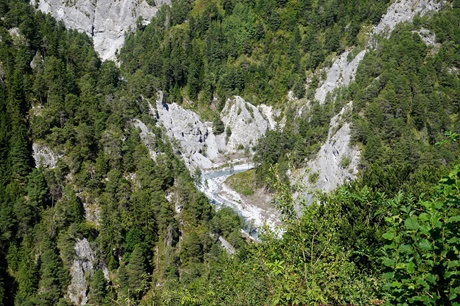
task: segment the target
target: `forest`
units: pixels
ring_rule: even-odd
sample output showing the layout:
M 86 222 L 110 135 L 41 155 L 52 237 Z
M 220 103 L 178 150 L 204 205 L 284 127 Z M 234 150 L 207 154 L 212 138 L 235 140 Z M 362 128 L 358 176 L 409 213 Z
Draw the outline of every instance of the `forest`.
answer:
M 27 0 L 0 0 L 0 305 L 75 305 L 68 292 L 75 263 L 84 245 L 90 246 L 93 265 L 83 276 L 87 284 L 87 305 L 460 305 L 460 293 L 460 146 L 460 0 L 448 1 L 440 11 L 398 26 L 389 39 L 379 38 L 377 47 L 367 53 L 358 69 L 355 81 L 321 104 L 314 101 L 314 91 L 323 77 L 317 72 L 331 64 L 331 58 L 349 48 L 360 51 L 370 27 L 378 23 L 391 1 L 283 0 L 173 0 L 171 6 L 163 6 L 148 25 L 138 24 L 138 30 L 128 35 L 118 55 L 119 65 L 111 61 L 101 62 L 89 37 L 34 9 Z M 254 151 L 256 184 L 274 194 L 273 204 L 283 213 L 283 237 L 267 228 L 261 229 L 258 242 L 241 236 L 242 218 L 230 208 L 216 209 L 195 186 L 196 179 L 187 169 L 174 146 L 149 113 L 149 103 L 160 89 L 168 99 L 196 111 L 203 119 L 216 122 L 227 98 L 238 94 L 254 104 L 265 103 L 281 110 L 287 119 L 285 126 L 267 132 Z M 354 110 L 346 115 L 352 127 L 352 141 L 362 152 L 359 177 L 329 194 L 318 193 L 313 204 L 295 197 L 287 172 L 305 166 L 326 139 L 331 117 L 351 100 Z M 49 147 L 60 158 L 51 166 L 33 159 L 34 148 Z M 310 101 L 312 106 L 301 116 L 295 116 L 296 105 L 288 103 L 286 96 L 291 89 L 300 103 Z M 148 149 L 142 142 L 136 119 L 143 121 L 155 136 Z M 217 242 L 222 236 L 236 249 L 234 254 L 227 253 Z M 423 30 L 435 34 L 435 45 L 427 45 L 420 36 Z M 156 151 L 154 159 L 148 150 Z

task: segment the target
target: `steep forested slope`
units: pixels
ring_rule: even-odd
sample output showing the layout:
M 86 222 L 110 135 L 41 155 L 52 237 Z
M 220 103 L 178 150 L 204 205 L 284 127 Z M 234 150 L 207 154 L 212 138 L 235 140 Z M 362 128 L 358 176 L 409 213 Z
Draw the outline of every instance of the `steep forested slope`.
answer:
M 85 302 L 88 289 L 91 303 L 96 304 L 138 300 L 149 286 L 154 268 L 160 280 L 163 274 L 177 275 L 177 266 L 208 251 L 213 241 L 209 234 L 213 213 L 207 199 L 197 192 L 185 167 L 174 155 L 168 142 L 154 125 L 152 119 L 141 115 L 146 107 L 140 95 L 148 94 L 122 79 L 113 61 L 101 63 L 86 35 L 67 30 L 49 16 L 35 12 L 31 6 L 21 1 L 1 1 L 0 85 L 1 137 L 0 231 L 1 235 L 0 259 L 1 301 L 6 305 L 49 305 Z M 142 119 L 151 129 L 152 138 L 149 149 L 155 151 L 156 159 L 152 160 L 148 150 L 141 142 L 139 131 L 134 126 L 134 117 Z M 240 227 L 238 217 L 231 229 L 222 230 L 218 217 L 213 224 L 213 230 L 226 235 Z M 190 239 L 191 251 L 186 253 L 187 247 L 176 248 L 179 236 L 184 240 Z M 176 204 L 181 207 L 180 213 L 173 212 Z M 231 212 L 221 212 L 222 216 L 233 216 Z M 32 148 L 42 148 L 41 155 Z
M 342 105 L 352 101 L 354 111 L 343 119 L 352 123 L 351 140 L 362 150 L 361 171 L 363 184 L 393 194 L 402 189 L 417 196 L 428 189 L 458 161 L 458 145 L 453 143 L 447 147 L 441 147 L 434 145 L 447 137 L 443 134 L 447 131 L 459 132 L 458 108 L 459 94 L 458 55 L 458 24 L 457 10 L 447 10 L 432 17 L 416 18 L 413 24 L 404 24 L 397 27 L 390 39 L 378 39 L 376 49 L 367 52 L 358 69 L 355 81 L 351 85 L 336 92 L 337 98 L 325 102 L 324 107 L 313 102 L 310 113 L 287 122 L 285 129 L 267 133 L 265 138 L 259 142 L 259 149 L 255 157 L 263 164 L 259 170 L 261 174 L 265 174 L 264 169 L 275 163 L 283 165 L 292 164 L 297 167 L 310 158 L 322 142 L 316 139 L 326 139 L 330 115 L 338 113 Z M 290 154 L 283 155 L 283 151 Z
M 169 92 L 173 100 L 180 102 L 184 97 L 208 106 L 216 95 L 224 102 L 229 95 L 238 94 L 255 104 L 259 102 L 280 103 L 285 100 L 288 90 L 294 89 L 296 96 L 301 97 L 305 95 L 304 85 L 307 72 L 315 69 L 333 52 L 341 53 L 345 48 L 358 42 L 358 35 L 362 26 L 376 23 L 387 8 L 387 1 L 311 1 L 263 0 L 241 1 L 232 0 L 218 1 L 201 1 L 179 0 L 172 2 L 171 8 L 165 6 L 148 26 L 127 39 L 126 43 L 120 54 L 124 69 L 131 74 L 138 71 L 147 77 L 154 87 Z
M 0 305 L 62 305 L 75 304 L 110 305 L 156 304 L 175 305 L 304 305 L 363 305 L 398 304 L 454 305 L 459 293 L 458 259 L 458 169 L 436 185 L 436 181 L 458 164 L 460 37 L 459 2 L 447 3 L 441 13 L 416 19 L 413 24 L 401 25 L 388 40 L 382 38 L 363 60 L 353 84 L 322 105 L 312 100 L 314 91 L 304 92 L 307 77 L 311 88 L 322 78 L 313 71 L 328 64 L 333 55 L 365 38 L 365 27 L 377 22 L 388 4 L 381 1 L 173 1 L 172 8 L 164 7 L 150 25 L 129 37 L 120 55 L 121 69 L 112 62 L 101 63 L 86 36 L 70 30 L 22 1 L 1 0 L 0 11 Z M 241 220 L 230 208 L 214 211 L 203 194 L 198 193 L 185 167 L 150 114 L 148 102 L 161 88 L 171 101 L 191 100 L 188 106 L 199 110 L 203 117 L 213 118 L 227 97 L 238 93 L 254 101 L 284 105 L 285 127 L 268 133 L 258 146 L 258 174 L 278 194 L 274 203 L 284 214 L 284 236 L 261 231 L 261 242 L 244 241 L 240 234 Z M 329 128 L 329 119 L 352 99 L 354 111 L 349 114 L 355 143 L 363 150 L 361 179 L 326 196 L 318 195 L 318 203 L 304 207 L 300 216 L 294 212 L 293 188 L 286 184 L 289 166 L 299 167 L 315 154 Z M 218 243 L 220 236 L 230 243 L 237 251 L 231 256 Z M 286 98 L 288 90 L 305 99 L 288 104 Z M 301 116 L 297 110 L 310 100 Z M 149 134 L 147 148 L 142 140 Z

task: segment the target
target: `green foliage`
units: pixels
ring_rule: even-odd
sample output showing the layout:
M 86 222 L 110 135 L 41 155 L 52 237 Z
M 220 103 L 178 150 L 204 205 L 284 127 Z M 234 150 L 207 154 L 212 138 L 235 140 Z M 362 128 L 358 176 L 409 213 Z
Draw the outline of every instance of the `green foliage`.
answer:
M 144 256 L 140 247 L 136 246 L 133 252 L 130 257 L 128 265 L 126 266 L 128 277 L 128 287 L 130 291 L 129 295 L 137 298 L 138 300 L 142 296 L 146 286 L 148 275 L 146 274 L 144 260 L 145 262 Z
M 225 131 L 225 127 L 224 124 L 220 118 L 221 117 L 216 116 L 213 121 L 213 132 L 217 135 L 221 134 Z
M 279 164 L 280 174 L 287 183 L 288 179 L 285 173 L 288 169 L 299 168 L 305 165 L 307 160 L 315 155 L 322 144 L 326 140 L 328 133 L 330 120 L 333 114 L 333 105 L 327 102 L 323 105 L 316 103 L 306 112 L 299 116 L 294 116 L 294 110 L 287 110 L 288 118 L 291 114 L 294 120 L 288 120 L 286 126 L 282 129 L 268 130 L 255 147 L 255 153 L 254 160 L 260 164 L 256 171 L 258 183 L 262 185 L 270 178 L 270 172 L 269 170 L 272 165 Z
M 388 1 L 332 1 L 312 2 L 260 0 L 242 2 L 236 1 L 183 1 L 173 1 L 171 7 L 164 7 L 149 25 L 129 37 L 120 53 L 120 58 L 123 63 L 122 69 L 131 75 L 141 70 L 158 84 L 159 88 L 169 93 L 171 98 L 180 102 L 183 95 L 197 103 L 198 98 L 206 107 L 216 95 L 223 101 L 231 95 L 238 94 L 257 103 L 260 101 L 274 103 L 284 102 L 287 91 L 294 87 L 295 95 L 302 98 L 305 93 L 304 81 L 306 69 L 315 70 L 330 53 L 342 51 L 356 41 L 356 37 L 362 24 L 376 23 L 386 8 Z
M 251 170 L 241 172 L 233 175 L 224 182 L 229 185 L 229 186 L 240 194 L 247 196 L 253 196 L 255 191 L 256 187 L 256 179 L 255 170 L 251 169 Z
M 324 60 L 356 43 L 361 25 L 377 23 L 389 1 L 298 1 L 294 0 L 208 1 L 174 0 L 171 7 L 162 7 L 150 24 L 129 35 L 120 54 L 121 70 L 112 61 L 100 62 L 87 35 L 68 30 L 49 16 L 35 11 L 26 1 L 0 1 L 0 238 L 0 304 L 66 305 L 65 295 L 69 282 L 68 267 L 73 263 L 75 240 L 86 238 L 97 255 L 95 264 L 100 268 L 106 263 L 111 280 L 106 281 L 100 269 L 89 280 L 89 303 L 101 305 L 142 303 L 214 305 L 377 304 L 384 300 L 389 304 L 453 304 L 458 298 L 458 220 L 458 169 L 440 183 L 436 191 L 429 190 L 433 182 L 459 160 L 457 141 L 444 142 L 458 137 L 459 63 L 458 0 L 453 8 L 429 18 L 417 18 L 417 25 L 400 26 L 389 41 L 383 40 L 376 49 L 368 52 L 352 86 L 320 106 L 314 100 L 301 116 L 287 106 L 285 128 L 267 132 L 256 148 L 255 161 L 260 164 L 255 173 L 259 185 L 271 176 L 269 187 L 279 193 L 274 202 L 285 218 L 283 236 L 260 231 L 261 243 L 245 243 L 239 231 L 243 221 L 232 209 L 213 211 L 206 197 L 198 192 L 183 163 L 173 153 L 172 148 L 149 114 L 149 103 L 160 88 L 166 92 L 168 101 L 187 101 L 214 119 L 214 131 L 229 138 L 232 133 L 216 115 L 226 98 L 237 93 L 256 103 L 282 104 L 289 89 L 298 97 L 311 96 L 320 79 L 313 78 L 307 94 L 304 89 L 306 75 L 325 65 Z M 353 103 L 353 140 L 362 146 L 364 172 L 359 182 L 323 197 L 297 215 L 292 187 L 285 185 L 287 169 L 304 166 L 327 137 L 331 117 L 352 99 Z M 35 167 L 31 157 L 32 143 L 45 144 L 60 156 L 55 168 Z M 131 121 L 141 119 L 156 135 L 149 147 L 158 153 L 153 161 Z M 436 34 L 439 50 L 428 48 L 414 31 L 423 26 Z M 255 187 L 254 171 L 235 176 L 243 193 L 251 194 Z M 224 236 L 238 251 L 230 256 L 216 243 L 218 234 Z M 398 193 L 399 188 L 417 195 L 427 192 L 434 197 L 416 202 Z M 7 31 L 18 26 L 22 38 L 16 40 Z M 385 238 L 387 242 L 384 261 L 377 260 Z M 382 264 L 389 270 L 382 290 Z M 345 168 L 349 162 L 345 157 L 340 164 Z M 388 223 L 382 221 L 383 215 L 385 211 Z
M 346 156 L 341 160 L 340 165 L 343 169 L 347 169 L 350 165 L 351 164 L 351 160 L 349 156 Z
M 406 25 L 398 27 L 392 34 L 391 39 L 380 41 L 376 50 L 367 53 L 358 69 L 355 83 L 347 91 L 338 96 L 340 101 L 353 101 L 353 114 L 352 139 L 363 147 L 363 182 L 368 185 L 377 188 L 391 195 L 395 194 L 401 189 L 416 196 L 429 191 L 432 184 L 458 161 L 458 146 L 455 142 L 443 147 L 434 146 L 438 143 L 442 143 L 445 138 L 444 132 L 449 129 L 454 133 L 458 133 L 458 117 L 450 115 L 457 112 L 458 105 L 452 101 L 457 101 L 459 96 L 459 74 L 451 73 L 450 69 L 458 60 L 458 44 L 459 40 L 458 29 L 453 28 L 450 23 L 458 19 L 458 9 L 444 11 L 430 18 L 420 19 L 417 25 Z M 438 52 L 427 46 L 416 32 L 422 27 L 435 34 L 440 43 Z
M 15 304 L 26 304 L 31 302 L 36 295 L 36 291 L 38 287 L 38 268 L 32 257 L 31 250 L 30 246 L 28 246 L 28 242 L 24 240 L 21 246 L 19 257 L 20 260 L 18 268 L 18 282 L 19 286 L 18 291 L 15 297 Z
M 429 200 L 411 201 L 405 202 L 401 193 L 391 202 L 392 208 L 391 214 L 385 218 L 388 225 L 388 230 L 383 236 L 387 241 L 385 248 L 385 256 L 382 260 L 387 269 L 384 275 L 385 280 L 386 300 L 389 305 L 458 305 L 460 291 L 459 262 L 459 219 L 458 214 L 460 207 L 460 170 L 457 166 L 448 176 L 440 180 L 433 198 Z
M 97 270 L 92 277 L 90 283 L 89 289 L 88 300 L 90 304 L 99 305 L 104 305 L 105 299 L 107 295 L 107 283 L 104 277 L 102 270 Z
M 225 207 L 218 210 L 215 215 L 211 221 L 211 230 L 216 233 L 225 237 L 228 237 L 234 230 L 238 230 L 243 224 L 241 217 L 232 209 L 228 207 Z
M 66 291 L 69 281 L 69 275 L 62 265 L 62 261 L 59 259 L 57 251 L 50 240 L 46 240 L 43 245 L 43 252 L 40 257 L 40 280 L 38 284 L 38 292 L 37 298 L 39 303 L 48 304 L 56 304 Z
M 309 173 L 308 181 L 312 184 L 316 184 L 318 180 L 319 176 L 320 173 L 318 172 L 314 172 L 310 174 Z

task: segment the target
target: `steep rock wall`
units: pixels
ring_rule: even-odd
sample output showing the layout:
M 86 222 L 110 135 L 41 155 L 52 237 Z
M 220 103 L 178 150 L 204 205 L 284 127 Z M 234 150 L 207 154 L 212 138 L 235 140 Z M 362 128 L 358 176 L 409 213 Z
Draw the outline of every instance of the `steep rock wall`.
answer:
M 51 148 L 45 145 L 36 143 L 33 143 L 32 148 L 32 155 L 35 162 L 35 166 L 37 167 L 41 166 L 53 169 L 58 161 L 63 155 L 56 154 Z
M 99 54 L 102 60 L 115 60 L 116 51 L 121 48 L 124 42 L 124 36 L 127 31 L 136 28 L 137 21 L 140 17 L 143 23 L 147 24 L 156 13 L 161 5 L 166 4 L 170 4 L 171 0 L 155 0 L 155 6 L 151 6 L 144 0 L 119 0 L 115 1 L 107 0 L 31 0 L 32 4 L 44 13 L 49 13 L 58 20 L 62 20 L 67 27 L 73 29 L 83 32 L 92 37 L 95 49 Z
M 151 113 L 156 117 L 158 124 L 164 127 L 168 136 L 176 141 L 178 145 L 178 149 L 188 168 L 193 171 L 197 168 L 201 170 L 208 170 L 217 167 L 238 155 L 245 160 L 251 156 L 244 156 L 244 149 L 248 154 L 252 154 L 252 149 L 256 144 L 259 138 L 263 136 L 266 130 L 274 128 L 274 121 L 272 117 L 272 108 L 264 105 L 256 107 L 240 97 L 236 96 L 228 100 L 220 116 L 225 128 L 224 133 L 216 135 L 211 122 L 203 122 L 197 114 L 190 110 L 186 110 L 176 103 L 168 104 L 164 102 L 163 95 L 160 91 L 155 106 L 151 105 Z
M 315 93 L 315 99 L 322 104 L 325 102 L 327 95 L 331 93 L 336 89 L 348 85 L 354 80 L 358 66 L 369 49 L 375 48 L 377 42 L 376 37 L 381 36 L 388 38 L 392 32 L 399 23 L 412 21 L 416 15 L 422 16 L 432 11 L 439 11 L 446 1 L 432 0 L 397 0 L 391 4 L 386 13 L 382 17 L 381 21 L 371 31 L 369 41 L 363 51 L 359 52 L 351 62 L 348 62 L 349 50 L 336 57 L 330 68 L 326 69 L 326 78 L 317 89 Z
M 74 247 L 75 255 L 74 260 L 70 269 L 71 281 L 67 291 L 68 298 L 76 305 L 85 305 L 88 301 L 88 287 L 89 283 L 88 281 L 95 273 L 96 269 L 101 268 L 106 279 L 108 279 L 108 269 L 103 265 L 99 267 L 96 259 L 96 255 L 86 238 L 76 240 Z
M 314 159 L 309 161 L 306 169 L 301 172 L 302 184 L 307 187 L 306 193 L 310 193 L 315 190 L 320 190 L 324 192 L 328 192 L 336 188 L 341 184 L 352 181 L 357 176 L 360 155 L 360 151 L 351 145 L 350 129 L 350 125 L 346 120 L 347 115 L 351 113 L 352 109 L 352 102 L 350 102 L 335 116 L 331 120 L 327 139 Z
M 331 191 L 344 182 L 353 180 L 356 176 L 360 155 L 359 149 L 350 147 L 350 125 L 343 116 L 353 106 L 351 101 L 342 111 L 331 120 L 328 137 L 315 158 L 307 163 L 307 167 L 300 172 L 303 177 L 301 184 L 307 187 L 307 193 L 311 195 L 308 190 L 320 190 L 326 192 Z M 430 12 L 440 10 L 445 1 L 433 0 L 397 0 L 391 4 L 387 11 L 383 16 L 379 24 L 373 27 L 370 33 L 370 38 L 364 49 L 355 56 L 353 60 L 348 61 L 350 49 L 336 57 L 331 66 L 324 71 L 326 78 L 315 91 L 315 98 L 321 105 L 325 102 L 327 96 L 333 94 L 336 89 L 347 86 L 354 81 L 358 66 L 368 51 L 376 47 L 378 37 L 389 38 L 392 32 L 399 23 L 412 21 L 416 15 L 422 16 Z M 427 32 L 421 31 L 422 39 L 428 36 Z M 293 180 L 298 182 L 298 176 Z M 313 183 L 311 178 L 315 178 Z

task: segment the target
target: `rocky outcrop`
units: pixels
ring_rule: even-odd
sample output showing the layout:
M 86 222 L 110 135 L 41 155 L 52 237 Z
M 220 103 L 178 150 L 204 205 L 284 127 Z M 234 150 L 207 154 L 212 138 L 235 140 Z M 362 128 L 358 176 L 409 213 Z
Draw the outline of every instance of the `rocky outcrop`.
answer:
M 222 246 L 225 251 L 230 255 L 236 254 L 235 253 L 236 251 L 234 247 L 226 240 L 221 236 L 219 236 L 218 239 Z
M 336 89 L 343 86 L 348 86 L 350 82 L 354 80 L 358 66 L 366 54 L 366 50 L 359 52 L 357 56 L 350 62 L 348 62 L 348 57 L 351 50 L 347 50 L 336 59 L 333 63 L 331 67 L 327 70 L 326 79 L 322 84 L 316 91 L 315 95 L 315 99 L 319 101 L 321 104 L 324 103 L 328 94 L 333 92 Z
M 378 25 L 373 28 L 372 35 L 382 35 L 388 39 L 395 28 L 397 24 L 410 21 L 417 15 L 423 16 L 432 11 L 439 11 L 445 2 L 444 0 L 441 1 L 437 0 L 399 0 L 392 3 L 392 4 L 388 9 L 386 13 L 382 17 Z
M 358 149 L 350 147 L 350 124 L 343 118 L 345 113 L 351 110 L 352 106 L 351 101 L 339 114 L 332 118 L 327 140 L 320 149 L 315 159 L 308 162 L 306 169 L 300 171 L 302 178 L 301 184 L 307 187 L 307 198 L 311 198 L 311 190 L 319 190 L 326 192 L 331 191 L 344 182 L 351 181 L 356 177 L 360 154 Z M 336 58 L 331 66 L 320 73 L 326 73 L 326 78 L 321 82 L 315 93 L 315 99 L 322 105 L 326 100 L 327 96 L 333 94 L 335 90 L 348 85 L 354 80 L 358 66 L 368 51 L 376 47 L 378 41 L 377 37 L 389 38 L 398 23 L 412 21 L 416 15 L 422 16 L 432 11 L 439 11 L 445 1 L 425 0 L 398 0 L 392 3 L 378 25 L 372 28 L 369 41 L 359 53 L 349 62 L 349 58 L 352 50 L 348 50 Z M 433 35 L 422 29 L 418 33 L 427 45 L 431 45 L 436 53 L 436 46 Z
M 421 28 L 421 29 L 417 31 L 413 31 L 412 33 L 417 33 L 425 44 L 429 47 L 431 48 L 431 54 L 433 55 L 437 54 L 440 48 L 441 48 L 441 44 L 436 42 L 436 35 L 427 29 L 423 28 Z
M 44 13 L 49 13 L 58 20 L 62 20 L 67 27 L 73 29 L 83 32 L 92 37 L 95 49 L 103 60 L 115 60 L 115 55 L 117 51 L 123 45 L 125 33 L 136 28 L 139 17 L 144 24 L 148 23 L 158 10 L 159 7 L 164 4 L 171 4 L 170 0 L 155 0 L 155 6 L 151 6 L 144 0 L 119 0 L 115 1 L 107 0 L 32 0 L 32 4 Z
M 251 156 L 245 156 L 245 152 L 250 155 L 259 138 L 264 135 L 266 130 L 274 128 L 275 123 L 272 117 L 272 108 L 264 105 L 256 107 L 237 96 L 227 101 L 220 118 L 224 124 L 224 132 L 216 136 L 212 122 L 203 122 L 195 112 L 183 108 L 176 103 L 168 104 L 164 102 L 163 95 L 160 91 L 155 107 L 151 105 L 151 112 L 156 117 L 158 124 L 164 127 L 168 136 L 176 141 L 178 145 L 177 149 L 186 163 L 189 169 L 193 171 L 197 168 L 201 170 L 207 170 L 218 166 L 229 161 L 237 155 L 245 159 Z
M 41 166 L 49 168 L 55 168 L 57 161 L 63 156 L 58 154 L 57 154 L 51 150 L 48 146 L 39 144 L 37 143 L 33 143 L 32 148 L 33 152 L 32 153 L 33 158 L 35 162 L 35 166 L 37 167 Z
M 388 38 L 398 23 L 412 21 L 416 15 L 422 16 L 431 11 L 439 11 L 445 1 L 427 0 L 400 0 L 392 3 L 388 9 L 386 14 L 382 16 L 381 21 L 371 30 L 369 43 L 365 46 L 364 50 L 358 53 L 350 63 L 347 59 L 351 50 L 346 51 L 335 59 L 331 67 L 325 70 L 326 78 L 317 89 L 315 93 L 315 100 L 322 104 L 325 102 L 327 95 L 332 93 L 337 89 L 341 87 L 346 86 L 354 79 L 358 67 L 366 52 L 371 49 L 376 47 L 377 40 L 374 38 L 381 36 Z
M 93 200 L 90 196 L 85 196 L 86 192 L 82 192 L 77 194 L 77 196 L 81 199 L 85 214 L 84 215 L 87 222 L 97 228 L 99 228 L 99 227 L 101 223 L 101 208 L 100 203 L 99 203 L 97 198 Z
M 306 186 L 309 193 L 315 190 L 320 190 L 324 192 L 328 192 L 336 188 L 341 184 L 352 181 L 357 176 L 360 154 L 358 149 L 351 146 L 350 128 L 350 124 L 345 121 L 347 114 L 350 114 L 352 110 L 352 101 L 342 109 L 340 113 L 335 116 L 331 119 L 327 140 L 323 145 L 314 159 L 308 162 L 306 171 L 302 173 L 303 179 L 302 184 Z
M 140 131 L 140 137 L 143 144 L 145 145 L 149 152 L 150 156 L 153 160 L 155 160 L 158 153 L 157 153 L 155 145 L 155 141 L 156 137 L 154 133 L 145 125 L 145 123 L 138 119 L 134 119 L 133 122 L 134 127 L 138 128 Z
M 168 136 L 179 144 L 177 149 L 189 168 L 210 168 L 214 166 L 213 162 L 209 158 L 205 157 L 206 144 L 206 140 L 208 136 L 208 125 L 201 121 L 198 115 L 191 110 L 187 110 L 175 103 L 169 104 L 164 102 L 163 92 L 159 92 L 155 107 L 151 106 L 151 111 L 156 118 L 159 125 L 164 127 Z
M 234 98 L 228 100 L 221 114 L 221 118 L 225 125 L 226 129 L 226 146 L 228 151 L 234 151 L 242 147 L 248 147 L 252 148 L 257 142 L 258 139 L 264 135 L 267 129 L 273 128 L 270 123 L 262 114 L 259 109 L 247 102 L 242 98 L 236 95 Z
M 95 254 L 89 244 L 88 240 L 85 238 L 76 241 L 74 248 L 75 252 L 75 256 L 74 261 L 70 269 L 71 278 L 71 282 L 68 288 L 67 294 L 69 299 L 76 305 L 85 305 L 88 301 L 87 293 L 88 287 L 87 277 L 91 277 L 95 271 Z

